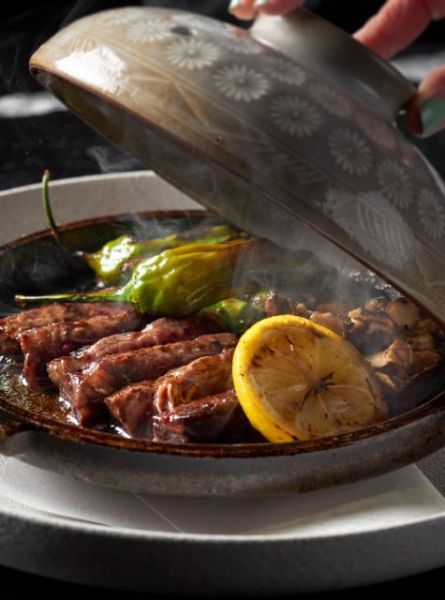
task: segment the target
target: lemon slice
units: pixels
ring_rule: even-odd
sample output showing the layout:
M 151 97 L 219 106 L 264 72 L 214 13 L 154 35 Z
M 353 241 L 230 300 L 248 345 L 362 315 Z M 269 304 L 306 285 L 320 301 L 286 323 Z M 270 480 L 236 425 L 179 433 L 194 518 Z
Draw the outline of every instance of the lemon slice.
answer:
M 235 388 L 239 401 L 251 424 L 271 442 L 284 442 L 296 440 L 309 440 L 348 432 L 374 423 L 387 416 L 387 408 L 370 368 L 354 346 L 330 330 L 302 317 L 285 315 L 267 318 L 255 324 L 243 334 L 235 350 L 233 362 L 233 376 Z

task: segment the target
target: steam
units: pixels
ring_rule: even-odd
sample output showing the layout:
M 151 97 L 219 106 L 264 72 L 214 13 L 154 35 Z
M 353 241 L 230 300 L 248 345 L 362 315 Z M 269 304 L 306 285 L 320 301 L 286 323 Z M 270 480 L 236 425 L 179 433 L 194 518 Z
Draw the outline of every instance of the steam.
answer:
M 86 149 L 86 155 L 94 161 L 98 166 L 101 173 L 112 173 L 125 171 L 140 170 L 144 168 L 144 165 L 137 159 L 131 156 L 125 152 L 113 146 L 102 146 L 96 145 Z

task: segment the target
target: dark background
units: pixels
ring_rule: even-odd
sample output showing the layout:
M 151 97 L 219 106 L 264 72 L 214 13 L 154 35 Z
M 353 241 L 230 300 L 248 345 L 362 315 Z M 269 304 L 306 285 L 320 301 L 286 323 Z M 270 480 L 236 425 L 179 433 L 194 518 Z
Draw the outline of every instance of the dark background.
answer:
M 45 168 L 50 168 L 55 178 L 143 168 L 139 162 L 116 148 L 69 113 L 50 106 L 46 109 L 41 109 L 41 101 L 45 105 L 46 97 L 40 87 L 28 73 L 27 61 L 34 50 L 56 31 L 70 22 L 89 13 L 117 6 L 140 4 L 173 7 L 209 15 L 234 23 L 236 22 L 227 12 L 228 0 L 189 0 L 141 2 L 120 2 L 116 0 L 78 0 L 74 2 L 36 2 L 32 4 L 19 1 L 3 4 L 0 15 L 0 190 L 39 181 Z M 383 3 L 378 0 L 361 0 L 355 3 L 342 0 L 313 0 L 305 4 L 349 32 L 356 30 Z M 83 592 L 91 589 L 50 580 L 0 567 L 1 591 L 6 597 L 23 592 Z M 445 578 L 445 568 L 425 574 L 367 588 L 372 593 L 426 593 Z M 434 23 L 404 54 L 415 59 L 420 55 L 429 57 L 445 51 L 445 23 Z M 445 134 L 441 133 L 429 140 L 416 141 L 442 175 L 445 176 Z M 356 598 L 357 589 L 335 593 L 343 598 Z M 107 593 L 114 597 L 123 592 L 113 591 Z
M 318 594 L 314 597 L 329 600 L 339 599 L 346 600 L 364 600 L 368 597 L 378 598 L 380 594 L 391 594 L 395 600 L 400 600 L 406 595 L 411 594 L 422 597 L 429 593 L 434 594 L 441 593 L 445 573 L 445 569 L 440 569 L 420 575 L 367 587 Z M 52 592 L 62 596 L 70 593 L 82 595 L 86 592 L 98 593 L 95 588 L 51 580 L 36 576 L 29 575 L 8 569 L 0 567 L 0 572 L 2 595 L 8 599 L 21 593 L 35 594 Z M 143 592 L 132 592 L 117 590 L 100 590 L 106 593 L 107 599 L 115 600 L 124 598 L 154 600 L 160 600 L 165 597 Z M 311 600 L 315 595 L 299 595 L 300 600 Z M 272 597 L 260 596 L 264 600 Z M 326 568 L 329 568 L 328 557 Z

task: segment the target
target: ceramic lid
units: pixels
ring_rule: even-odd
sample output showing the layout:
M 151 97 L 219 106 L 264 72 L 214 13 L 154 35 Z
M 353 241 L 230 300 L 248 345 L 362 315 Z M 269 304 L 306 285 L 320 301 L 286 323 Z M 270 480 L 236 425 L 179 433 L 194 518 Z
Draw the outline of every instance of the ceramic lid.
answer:
M 260 17 L 249 32 L 196 14 L 156 8 L 124 8 L 90 15 L 66 27 L 38 49 L 31 60 L 31 69 L 40 82 L 65 102 L 74 112 L 114 142 L 133 153 L 170 182 L 237 225 L 291 248 L 296 244 L 304 222 L 415 299 L 445 322 L 445 198 L 443 183 L 426 160 L 396 127 L 395 116 L 415 92 L 411 84 L 390 66 L 335 27 L 302 9 L 286 17 Z

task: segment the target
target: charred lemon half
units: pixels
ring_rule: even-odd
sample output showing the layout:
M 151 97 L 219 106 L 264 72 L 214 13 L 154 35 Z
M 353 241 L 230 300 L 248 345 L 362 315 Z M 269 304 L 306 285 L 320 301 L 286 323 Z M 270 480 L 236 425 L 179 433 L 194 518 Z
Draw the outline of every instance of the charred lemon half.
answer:
M 251 424 L 271 442 L 286 442 L 296 440 L 308 440 L 345 433 L 373 424 L 387 416 L 387 408 L 370 368 L 363 357 L 354 346 L 330 330 L 302 317 L 286 315 L 267 318 L 255 324 L 242 335 L 236 348 L 233 361 L 233 376 L 235 388 L 239 401 Z

